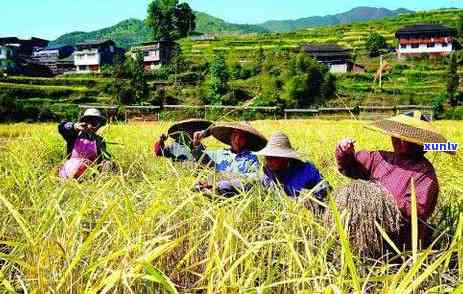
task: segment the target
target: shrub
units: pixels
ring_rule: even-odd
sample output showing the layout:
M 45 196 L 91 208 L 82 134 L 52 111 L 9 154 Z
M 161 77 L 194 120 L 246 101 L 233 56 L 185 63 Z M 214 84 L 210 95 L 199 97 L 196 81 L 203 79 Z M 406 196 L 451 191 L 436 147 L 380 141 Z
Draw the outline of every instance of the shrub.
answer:
M 459 120 L 463 120 L 463 106 L 452 107 L 449 111 L 448 110 L 445 114 L 443 118 L 448 119 Z
M 385 38 L 381 35 L 379 33 L 373 32 L 367 38 L 365 45 L 366 49 L 368 52 L 370 57 L 375 57 L 380 55 L 382 50 L 387 48 L 387 44 Z
M 403 71 L 409 69 L 410 67 L 409 65 L 403 64 L 394 64 L 391 71 L 391 74 L 395 74 L 399 75 L 402 74 Z
M 283 88 L 282 96 L 285 100 L 287 104 L 293 107 L 305 107 L 313 104 L 323 99 L 321 91 L 323 83 L 327 81 L 328 69 L 306 54 L 304 53 L 299 53 L 290 59 L 287 70 L 284 75 L 285 84 Z M 329 78 L 329 83 L 326 84 L 326 95 L 330 94 L 332 86 L 335 90 L 335 84 L 333 78 Z
M 432 102 L 432 105 L 434 113 L 438 116 L 443 113 L 444 109 L 444 104 L 447 100 L 448 98 L 446 94 L 444 93 L 434 98 Z
M 220 105 L 222 101 L 222 96 L 226 94 L 228 90 L 228 82 L 229 76 L 227 67 L 225 63 L 225 58 L 221 55 L 217 55 L 214 59 L 210 66 L 209 72 L 209 77 L 206 83 L 207 89 L 205 100 L 206 102 L 211 104 Z
M 336 93 L 336 78 L 334 75 L 327 73 L 321 86 L 321 97 L 326 100 L 327 99 L 333 98 L 333 97 Z
M 173 74 L 169 76 L 169 82 L 178 82 L 188 84 L 195 84 L 202 80 L 202 75 L 197 72 L 185 72 L 183 73 L 177 74 Z
M 150 74 L 149 74 L 152 79 L 157 80 L 168 80 L 170 72 L 169 73 L 169 68 L 166 66 L 161 66 L 160 68 L 152 70 Z

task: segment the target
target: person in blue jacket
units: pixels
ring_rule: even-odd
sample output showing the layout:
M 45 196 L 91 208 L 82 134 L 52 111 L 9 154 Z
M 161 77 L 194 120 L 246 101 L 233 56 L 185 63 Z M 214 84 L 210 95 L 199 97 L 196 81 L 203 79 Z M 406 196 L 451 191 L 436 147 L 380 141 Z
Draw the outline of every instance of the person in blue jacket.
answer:
M 314 196 L 320 201 L 324 201 L 330 187 L 316 167 L 309 162 L 303 161 L 298 153 L 292 147 L 287 135 L 281 132 L 276 132 L 270 139 L 266 147 L 256 154 L 265 157 L 265 161 L 264 172 L 261 181 L 262 185 L 266 188 L 280 188 L 290 197 L 298 197 L 303 190 L 312 191 Z
M 219 195 L 229 197 L 237 194 L 241 191 L 245 191 L 252 187 L 252 183 L 258 180 L 258 173 L 260 166 L 257 156 L 252 152 L 261 150 L 266 145 L 267 141 L 265 137 L 259 132 L 248 124 L 237 123 L 211 125 L 207 130 L 195 133 L 193 143 L 193 156 L 197 162 L 214 168 L 220 179 L 217 184 L 216 191 Z M 223 143 L 231 147 L 217 150 L 206 150 L 200 141 L 211 135 Z M 198 183 L 196 189 L 202 191 L 208 191 L 214 186 L 212 182 L 207 181 Z

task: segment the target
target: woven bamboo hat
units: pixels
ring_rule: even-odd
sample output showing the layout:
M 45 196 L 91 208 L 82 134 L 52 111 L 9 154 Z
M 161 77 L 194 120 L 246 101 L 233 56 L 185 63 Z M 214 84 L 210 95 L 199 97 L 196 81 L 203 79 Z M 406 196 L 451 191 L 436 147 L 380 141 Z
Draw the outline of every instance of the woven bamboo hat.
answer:
M 175 141 L 176 140 L 182 135 L 180 134 L 185 134 L 192 138 L 194 133 L 198 131 L 206 130 L 208 128 L 212 125 L 212 122 L 207 120 L 199 119 L 189 119 L 187 120 L 181 121 L 174 124 L 169 128 L 168 132 L 168 136 L 172 137 Z
M 95 119 L 99 121 L 100 125 L 104 125 L 106 122 L 106 117 L 102 115 L 102 114 L 99 109 L 94 108 L 90 108 L 86 110 L 79 120 L 81 122 L 87 122 L 88 120 Z
M 424 145 L 424 143 L 447 143 L 447 139 L 441 134 L 439 132 L 420 111 L 415 111 L 377 121 L 365 127 L 375 130 L 406 141 L 420 145 Z
M 271 157 L 289 158 L 290 159 L 301 160 L 300 154 L 293 149 L 291 145 L 290 141 L 287 135 L 282 132 L 278 132 L 273 134 L 265 148 L 255 154 L 257 155 Z
M 247 124 L 239 123 L 232 123 L 228 124 L 218 124 L 213 126 L 209 129 L 212 135 L 218 140 L 225 144 L 230 145 L 231 141 L 231 135 L 233 131 L 237 130 L 243 132 L 247 138 L 247 148 L 251 151 L 258 151 L 262 149 L 266 146 L 267 140 L 262 134 L 251 126 Z

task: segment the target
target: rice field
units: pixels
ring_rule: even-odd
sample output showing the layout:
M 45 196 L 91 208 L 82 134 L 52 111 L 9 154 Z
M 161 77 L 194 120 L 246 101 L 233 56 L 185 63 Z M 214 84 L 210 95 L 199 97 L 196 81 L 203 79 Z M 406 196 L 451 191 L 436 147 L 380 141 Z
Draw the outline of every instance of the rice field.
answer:
M 362 258 L 354 254 L 343 226 L 344 215 L 338 215 L 332 200 L 330 206 L 336 218 L 332 227 L 325 226 L 322 219 L 305 208 L 301 202 L 292 200 L 276 192 L 268 193 L 257 186 L 247 193 L 231 199 L 209 198 L 191 191 L 193 183 L 210 175 L 210 171 L 191 166 L 185 166 L 152 156 L 151 149 L 154 138 L 167 130 L 169 122 L 110 125 L 100 131 L 110 144 L 109 150 L 120 169 L 113 174 L 101 174 L 96 170 L 90 171 L 81 183 L 72 181 L 61 185 L 56 174 L 64 154 L 64 142 L 60 137 L 54 124 L 22 124 L 0 125 L 0 265 L 0 292 L 5 293 L 269 293 L 461 293 L 463 276 L 463 160 L 461 152 L 454 157 L 443 154 L 428 155 L 438 174 L 441 189 L 438 207 L 431 220 L 436 240 L 432 249 L 403 252 L 399 255 L 373 259 Z M 334 188 L 350 181 L 337 172 L 334 157 L 335 143 L 345 137 L 356 139 L 358 149 L 390 149 L 390 138 L 364 129 L 361 121 L 290 120 L 286 121 L 257 121 L 252 124 L 267 136 L 278 130 L 286 131 L 295 147 L 319 168 Z M 435 124 L 452 141 L 463 144 L 463 122 L 440 121 Z M 211 148 L 221 147 L 213 138 L 204 142 Z M 13 248 L 9 255 L 1 248 Z

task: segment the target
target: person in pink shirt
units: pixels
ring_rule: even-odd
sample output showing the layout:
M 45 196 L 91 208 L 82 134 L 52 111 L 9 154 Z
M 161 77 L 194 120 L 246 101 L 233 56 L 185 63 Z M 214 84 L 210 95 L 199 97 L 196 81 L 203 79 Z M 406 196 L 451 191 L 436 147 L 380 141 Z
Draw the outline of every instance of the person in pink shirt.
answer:
M 411 201 L 412 181 L 415 187 L 417 204 L 417 213 L 419 220 L 419 238 L 422 247 L 429 244 L 429 234 L 426 222 L 434 211 L 438 200 L 439 188 L 438 180 L 433 166 L 425 156 L 423 145 L 430 143 L 447 143 L 446 139 L 433 127 L 426 117 L 416 111 L 372 123 L 368 128 L 382 132 L 391 136 L 392 140 L 393 151 L 355 151 L 354 141 L 350 139 L 344 139 L 339 142 L 336 149 L 336 158 L 338 169 L 342 174 L 353 179 L 362 179 L 381 184 L 394 196 L 395 201 L 403 216 L 403 223 L 400 231 L 397 236 L 390 236 L 400 247 L 411 248 Z

